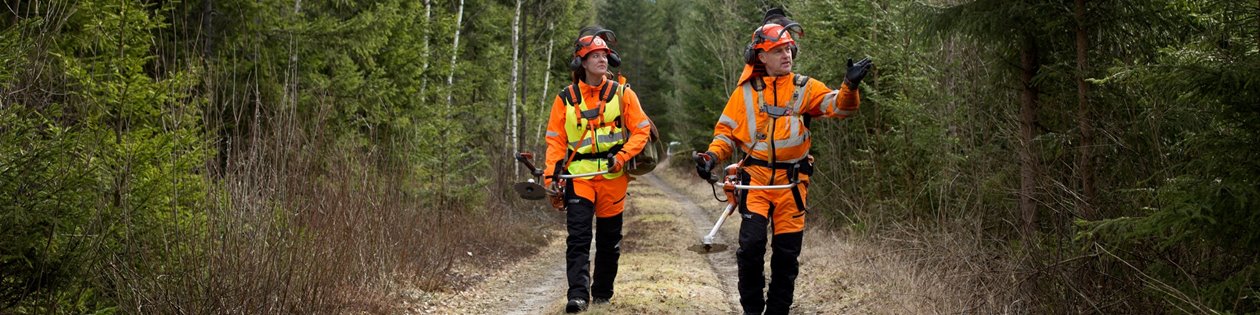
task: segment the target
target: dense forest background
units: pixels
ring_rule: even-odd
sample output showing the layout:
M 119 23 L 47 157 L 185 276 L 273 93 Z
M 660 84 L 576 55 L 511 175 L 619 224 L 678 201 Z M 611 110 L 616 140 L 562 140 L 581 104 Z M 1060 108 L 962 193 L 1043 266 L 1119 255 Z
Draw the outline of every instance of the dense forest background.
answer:
M 541 151 L 543 120 L 556 91 L 571 80 L 565 66 L 578 28 L 596 23 L 616 31 L 623 72 L 680 156 L 705 147 L 742 64 L 741 51 L 766 8 L 783 6 L 805 29 L 796 70 L 838 88 L 848 58 L 872 57 L 878 66 L 863 85 L 862 114 L 847 121 L 814 121 L 814 151 L 820 170 L 812 188 L 813 225 L 837 230 L 916 258 L 927 276 L 950 278 L 972 313 L 1260 313 L 1260 36 L 1260 0 L 1088 1 L 1084 0 L 658 1 L 427 0 L 331 1 L 213 0 L 161 1 L 6 1 L 0 17 L 0 313 L 382 312 L 377 296 L 403 285 L 441 291 L 461 284 L 449 271 L 456 256 L 475 251 L 507 258 L 530 254 L 542 241 L 535 230 L 558 224 L 543 204 L 518 201 L 507 185 L 526 176 L 509 158 L 513 150 Z

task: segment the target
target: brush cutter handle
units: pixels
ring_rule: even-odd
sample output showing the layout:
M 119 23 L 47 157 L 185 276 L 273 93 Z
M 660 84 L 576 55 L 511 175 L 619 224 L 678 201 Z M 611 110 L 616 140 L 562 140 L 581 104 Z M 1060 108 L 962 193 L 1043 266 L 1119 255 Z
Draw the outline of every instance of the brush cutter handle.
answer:
M 543 171 L 538 169 L 533 165 L 532 160 L 534 158 L 534 154 L 531 152 L 525 151 L 523 152 L 519 152 L 515 155 L 515 159 L 525 165 L 530 171 L 533 176 L 538 177 L 542 177 Z
M 604 171 L 592 172 L 594 173 L 578 174 L 565 174 L 559 175 L 559 178 L 564 179 L 568 179 L 593 176 L 608 174 L 610 172 L 607 170 L 602 170 Z

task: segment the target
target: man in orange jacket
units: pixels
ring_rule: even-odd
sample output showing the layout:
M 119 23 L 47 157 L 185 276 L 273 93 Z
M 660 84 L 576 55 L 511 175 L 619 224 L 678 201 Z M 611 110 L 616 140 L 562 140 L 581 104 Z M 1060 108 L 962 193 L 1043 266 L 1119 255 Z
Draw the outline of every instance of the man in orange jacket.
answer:
M 569 65 L 575 82 L 562 89 L 554 101 L 550 114 L 546 136 L 547 149 L 544 185 L 555 188 L 564 187 L 565 195 L 554 197 L 553 204 L 559 210 L 567 210 L 567 230 L 566 268 L 569 287 L 565 312 L 573 313 L 585 310 L 589 301 L 598 304 L 608 303 L 613 294 L 613 282 L 616 277 L 620 248 L 622 217 L 629 177 L 624 174 L 624 165 L 643 149 L 650 135 L 650 121 L 641 108 L 635 92 L 621 82 L 609 79 L 609 66 L 620 66 L 620 57 L 608 46 L 614 39 L 613 32 L 595 27 L 583 28 L 575 42 L 573 58 Z M 588 270 L 593 216 L 596 230 L 593 278 Z M 560 180 L 557 176 L 563 174 L 588 174 L 607 170 L 607 174 Z
M 797 54 L 797 46 L 791 33 L 801 34 L 799 25 L 787 19 L 782 10 L 772 9 L 766 13 L 761 26 L 756 29 L 745 53 L 745 66 L 739 82 L 740 86 L 730 97 L 715 127 L 713 140 L 707 152 L 697 155 L 697 173 L 709 180 L 714 163 L 732 156 L 737 148 L 747 154 L 741 163 L 743 183 L 751 185 L 782 185 L 798 179 L 800 183 L 791 190 L 750 190 L 743 193 L 739 204 L 742 217 L 737 255 L 740 301 L 745 314 L 786 314 L 793 301 L 794 283 L 799 271 L 798 259 L 802 241 L 806 210 L 807 189 L 813 168 L 809 152 L 811 141 L 808 121 L 810 117 L 831 117 L 843 119 L 855 114 L 859 105 L 858 85 L 871 66 L 871 62 L 865 59 L 855 64 L 850 60 L 845 79 L 839 89 L 833 90 L 820 81 L 792 72 L 793 61 Z M 762 294 L 765 283 L 763 267 L 768 225 L 772 227 L 771 279 L 767 295 Z

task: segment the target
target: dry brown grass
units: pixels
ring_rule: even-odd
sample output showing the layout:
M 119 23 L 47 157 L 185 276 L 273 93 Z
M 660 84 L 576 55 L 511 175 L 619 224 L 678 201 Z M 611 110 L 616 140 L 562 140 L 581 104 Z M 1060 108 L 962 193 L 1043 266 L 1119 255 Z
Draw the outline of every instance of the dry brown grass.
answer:
M 932 229 L 903 225 L 882 228 L 879 232 L 865 235 L 845 231 L 822 228 L 815 217 L 814 223 L 808 223 L 801 259 L 801 273 L 797 280 L 795 312 L 809 314 L 932 314 L 981 313 L 1024 313 L 1026 305 L 1017 301 L 1021 298 L 1017 285 L 1021 273 L 1013 258 L 999 259 L 993 249 L 986 248 L 977 226 L 963 222 L 946 223 Z M 716 205 L 707 184 L 698 179 L 689 165 L 671 167 L 665 172 L 656 173 L 664 180 L 690 197 L 700 206 Z M 724 233 L 733 233 L 740 222 L 736 219 L 724 227 Z
M 228 163 L 223 170 L 212 170 L 208 202 L 188 228 L 187 236 L 163 241 L 169 252 L 183 253 L 177 266 L 160 265 L 167 270 L 140 272 L 123 267 L 103 271 L 118 282 L 122 310 L 139 313 L 397 313 L 400 288 L 439 291 L 474 281 L 452 270 L 469 253 L 497 259 L 477 259 L 473 263 L 492 264 L 527 255 L 544 242 L 532 229 L 535 220 L 525 217 L 507 218 L 505 205 L 491 197 L 487 203 L 464 201 L 435 202 L 436 198 L 422 191 L 417 194 L 406 167 L 382 163 L 373 153 L 343 149 L 301 136 L 280 121 L 271 135 L 258 135 L 251 147 L 227 158 Z

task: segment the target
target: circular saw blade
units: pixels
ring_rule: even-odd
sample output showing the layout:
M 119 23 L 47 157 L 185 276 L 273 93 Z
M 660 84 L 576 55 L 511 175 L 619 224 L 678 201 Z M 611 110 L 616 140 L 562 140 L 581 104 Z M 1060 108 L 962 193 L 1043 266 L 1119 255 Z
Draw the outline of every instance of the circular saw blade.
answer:
M 526 182 L 522 182 L 514 184 L 513 188 L 519 194 L 522 199 L 531 200 L 541 200 L 546 198 L 546 192 L 543 186 L 536 183 Z
M 729 247 L 724 244 L 697 244 L 688 247 L 687 250 L 695 252 L 701 254 L 709 254 L 721 252 L 726 251 Z

